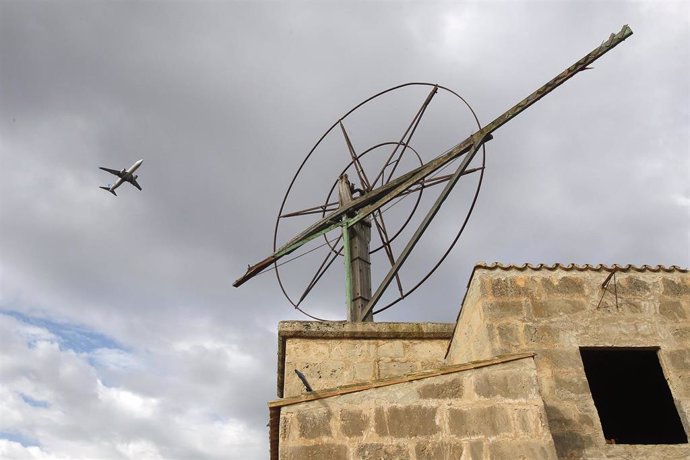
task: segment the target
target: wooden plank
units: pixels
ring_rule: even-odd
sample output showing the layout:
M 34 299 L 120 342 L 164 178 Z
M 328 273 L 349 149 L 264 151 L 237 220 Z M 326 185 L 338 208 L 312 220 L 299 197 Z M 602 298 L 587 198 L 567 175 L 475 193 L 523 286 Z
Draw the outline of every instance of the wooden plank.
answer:
M 366 383 L 353 384 L 340 387 L 312 392 L 304 395 L 271 401 L 267 404 L 269 408 L 282 407 L 310 401 L 319 400 L 347 394 L 409 382 L 474 369 L 510 362 L 535 356 L 535 353 L 520 353 L 509 355 L 496 357 L 488 360 L 476 361 L 408 374 Z

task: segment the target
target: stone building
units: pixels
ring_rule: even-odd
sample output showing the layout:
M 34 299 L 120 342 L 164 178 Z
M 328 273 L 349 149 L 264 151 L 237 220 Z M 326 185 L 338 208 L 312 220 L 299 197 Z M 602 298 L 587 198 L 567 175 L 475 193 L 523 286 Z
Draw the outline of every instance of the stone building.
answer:
M 690 459 L 690 274 L 679 267 L 500 265 L 475 265 L 456 324 L 406 323 L 282 322 L 279 327 L 278 400 L 269 403 L 271 459 L 473 459 L 639 458 Z M 308 393 L 294 370 L 302 372 L 314 391 Z

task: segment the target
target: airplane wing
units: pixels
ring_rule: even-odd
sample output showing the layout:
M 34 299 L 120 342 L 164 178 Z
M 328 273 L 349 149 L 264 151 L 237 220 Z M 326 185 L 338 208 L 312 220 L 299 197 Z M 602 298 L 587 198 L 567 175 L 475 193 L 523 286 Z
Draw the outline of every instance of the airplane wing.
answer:
M 136 180 L 132 178 L 129 182 L 134 186 L 140 190 L 141 192 L 142 188 L 141 187 Z
M 99 169 L 101 169 L 115 175 L 119 177 L 121 177 L 121 171 L 107 168 L 103 167 L 99 167 Z

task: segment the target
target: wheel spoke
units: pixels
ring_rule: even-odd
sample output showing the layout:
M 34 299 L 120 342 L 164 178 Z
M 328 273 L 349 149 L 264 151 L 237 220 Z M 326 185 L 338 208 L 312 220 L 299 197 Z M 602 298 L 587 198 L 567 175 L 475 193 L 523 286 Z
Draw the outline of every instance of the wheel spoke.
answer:
M 313 214 L 321 214 L 327 212 L 336 210 L 340 204 L 337 202 L 332 202 L 324 205 L 321 205 L 297 211 L 286 213 L 279 216 L 281 218 L 292 217 Z
M 381 183 L 386 183 L 390 181 L 415 131 L 427 107 L 438 90 L 438 85 L 435 85 L 430 92 L 408 127 L 401 138 L 400 142 L 395 147 L 372 183 L 372 184 L 376 184 L 380 178 L 382 180 L 385 173 L 385 169 L 389 166 L 398 149 L 401 145 L 403 146 L 402 150 L 395 161 L 393 163 L 394 165 L 392 171 L 390 172 L 386 181 Z
M 322 262 L 314 275 L 302 294 L 296 304 L 299 305 L 309 293 L 316 284 L 330 267 L 335 260 L 342 251 L 343 247 L 342 245 L 339 249 L 329 251 L 327 255 Z M 333 242 L 334 246 L 336 246 L 342 238 L 342 234 Z
M 388 234 L 383 217 L 383 213 L 379 210 L 373 215 L 373 219 L 375 223 L 377 230 L 391 267 L 395 264 L 395 260 L 389 240 Z M 404 292 L 402 284 L 398 272 L 395 275 L 397 285 L 401 296 L 404 296 Z M 378 213 L 378 219 L 376 218 Z
M 439 176 L 431 178 L 425 178 L 420 181 L 416 184 L 411 187 L 399 195 L 402 196 L 416 192 L 420 190 L 424 189 L 446 182 L 452 178 L 454 174 L 448 174 L 450 175 Z M 465 171 L 461 174 L 462 176 L 470 174 L 484 169 L 482 166 L 477 168 L 472 168 Z
M 363 168 L 356 153 L 348 135 L 341 120 L 339 124 L 345 139 L 348 149 L 349 153 L 358 176 L 361 184 L 365 192 L 371 191 L 371 186 L 367 178 Z

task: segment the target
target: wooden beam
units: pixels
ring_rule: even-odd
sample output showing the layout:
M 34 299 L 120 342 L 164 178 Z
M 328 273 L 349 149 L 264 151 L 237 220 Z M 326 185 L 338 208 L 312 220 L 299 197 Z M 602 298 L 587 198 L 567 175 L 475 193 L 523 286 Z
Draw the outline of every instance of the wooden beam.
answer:
M 500 364 L 527 358 L 534 357 L 536 353 L 519 353 L 517 354 L 506 355 L 486 360 L 469 362 L 457 365 L 446 366 L 434 369 L 363 383 L 358 383 L 330 389 L 313 391 L 309 393 L 294 397 L 275 400 L 268 403 L 269 408 L 282 407 L 310 401 L 319 400 L 363 391 L 371 389 L 384 387 L 448 374 Z

